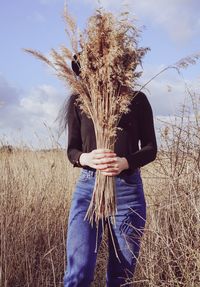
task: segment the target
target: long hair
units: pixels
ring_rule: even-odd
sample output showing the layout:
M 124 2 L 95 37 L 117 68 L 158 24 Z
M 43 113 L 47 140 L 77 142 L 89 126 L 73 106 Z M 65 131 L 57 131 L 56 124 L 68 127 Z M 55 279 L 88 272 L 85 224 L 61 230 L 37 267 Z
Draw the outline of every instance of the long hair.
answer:
M 67 131 L 68 122 L 69 118 L 69 108 L 72 104 L 73 96 L 74 95 L 76 94 L 72 92 L 65 100 L 60 109 L 57 116 L 56 121 L 58 121 L 59 133 L 59 135 L 62 135 L 62 133 Z M 79 77 L 80 75 L 80 64 L 78 60 L 77 55 L 74 55 L 72 60 L 71 63 L 71 67 L 76 77 Z
M 56 122 L 58 122 L 58 131 L 60 137 L 64 132 L 67 132 L 69 119 L 70 113 L 70 107 L 72 106 L 74 99 L 73 95 L 74 96 L 76 95 L 73 91 L 71 94 L 66 97 L 68 98 L 66 98 L 61 106 L 60 111 L 59 109 L 58 115 L 56 119 Z

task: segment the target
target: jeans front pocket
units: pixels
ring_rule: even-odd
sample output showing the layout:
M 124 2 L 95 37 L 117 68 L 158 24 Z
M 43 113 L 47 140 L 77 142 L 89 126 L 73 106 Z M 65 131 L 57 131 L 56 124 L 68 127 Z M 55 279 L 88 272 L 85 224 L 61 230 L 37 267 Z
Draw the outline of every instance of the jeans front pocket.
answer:
M 80 181 L 84 182 L 88 180 L 88 178 L 87 174 L 83 173 L 81 173 L 79 177 L 79 181 Z
M 120 178 L 120 181 L 124 184 L 128 186 L 136 186 L 142 184 L 142 180 L 141 178 L 140 171 L 139 169 L 137 170 L 132 174 L 130 175 L 124 175 L 123 178 Z
M 78 181 L 79 182 L 86 182 L 91 179 L 94 178 L 94 172 L 90 170 L 82 169 L 82 170 L 79 176 Z

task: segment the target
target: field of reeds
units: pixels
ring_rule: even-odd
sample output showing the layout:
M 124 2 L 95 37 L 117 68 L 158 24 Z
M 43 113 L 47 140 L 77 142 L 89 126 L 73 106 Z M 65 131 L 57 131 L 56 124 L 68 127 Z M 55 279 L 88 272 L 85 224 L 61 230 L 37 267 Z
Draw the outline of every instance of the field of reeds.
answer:
M 0 287 L 57 287 L 62 286 L 63 275 L 65 267 L 65 245 L 67 226 L 67 221 L 71 197 L 76 179 L 79 173 L 80 169 L 72 167 L 68 161 L 65 151 L 58 149 L 34 151 L 27 149 L 15 149 L 10 146 L 0 146 L 0 153 Z M 154 162 L 142 168 L 142 174 L 147 204 L 147 222 L 141 250 L 133 286 L 138 287 L 179 287 L 200 287 L 200 281 L 200 147 L 200 127 L 199 106 L 200 100 L 199 96 L 190 94 L 190 98 L 192 105 L 192 111 L 183 105 L 175 120 L 168 124 L 164 122 L 161 132 L 161 142 L 157 158 Z M 96 268 L 95 280 L 93 286 L 98 287 L 105 287 L 105 277 L 107 248 L 106 235 L 102 242 Z M 132 286 L 131 282 L 125 286 Z

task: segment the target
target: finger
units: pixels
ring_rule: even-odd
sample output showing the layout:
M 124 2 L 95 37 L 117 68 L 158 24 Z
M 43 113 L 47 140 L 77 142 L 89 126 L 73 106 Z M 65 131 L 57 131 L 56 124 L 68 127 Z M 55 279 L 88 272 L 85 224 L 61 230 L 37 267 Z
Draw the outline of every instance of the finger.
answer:
M 113 164 L 117 162 L 117 158 L 103 158 L 101 159 L 93 159 L 93 164 L 97 165 L 100 164 L 105 164 L 109 165 L 113 163 Z
M 110 152 L 111 153 L 106 153 L 94 154 L 94 158 L 97 159 L 103 158 L 116 157 L 116 153 Z
M 109 168 L 107 169 L 102 169 L 101 172 L 104 173 L 119 173 L 119 169 L 117 168 Z
M 101 173 L 106 176 L 114 176 L 118 175 L 118 172 L 104 172 L 102 171 Z
M 101 170 L 101 173 L 105 175 L 109 175 L 113 176 L 111 175 L 116 175 L 120 173 L 120 170 L 118 164 L 114 164 L 116 165 L 110 165 L 106 168 Z
M 99 170 L 106 170 L 108 168 L 108 164 L 96 164 L 98 165 L 94 164 L 92 167 Z
M 119 169 L 118 168 L 108 167 L 110 168 L 103 169 L 100 171 L 107 173 L 119 173 Z
M 107 166 L 104 171 L 114 171 L 119 170 L 119 165 L 117 164 L 107 164 Z
M 98 165 L 93 165 L 93 167 L 99 170 L 107 172 L 111 172 L 112 171 L 116 172 L 117 171 L 118 173 L 119 169 L 118 165 L 103 164 L 96 164 Z
M 109 149 L 96 149 L 92 151 L 97 154 L 102 153 L 113 153 L 113 151 Z

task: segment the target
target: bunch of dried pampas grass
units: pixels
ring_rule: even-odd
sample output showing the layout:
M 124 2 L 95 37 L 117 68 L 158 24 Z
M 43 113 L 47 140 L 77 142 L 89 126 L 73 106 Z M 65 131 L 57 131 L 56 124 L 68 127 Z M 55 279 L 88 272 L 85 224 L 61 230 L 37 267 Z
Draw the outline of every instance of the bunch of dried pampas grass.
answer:
M 65 7 L 64 16 L 67 26 L 66 31 L 71 41 L 72 51 L 65 46 L 61 46 L 59 52 L 52 49 L 49 58 L 37 51 L 30 49 L 25 49 L 25 51 L 30 53 L 52 67 L 58 77 L 71 87 L 74 92 L 78 94 L 78 102 L 82 111 L 93 121 L 96 138 L 97 148 L 107 148 L 114 151 L 114 146 L 116 138 L 119 120 L 123 114 L 129 112 L 129 105 L 136 94 L 133 91 L 137 85 L 137 79 L 141 76 L 141 72 L 136 70 L 148 48 L 144 48 L 138 47 L 138 41 L 139 31 L 134 24 L 129 19 L 129 13 L 122 13 L 118 18 L 112 14 L 101 9 L 95 11 L 94 15 L 89 18 L 87 27 L 83 32 L 78 34 L 78 30 L 75 21 L 68 12 L 67 7 Z M 114 177 L 102 175 L 97 169 L 94 189 L 91 201 L 85 218 L 93 225 L 94 220 L 98 227 L 100 220 L 107 220 L 111 229 L 110 223 L 115 223 L 116 205 L 115 186 Z M 69 61 L 74 59 L 75 54 L 77 57 L 77 61 L 80 65 L 80 75 L 78 78 L 71 69 Z

